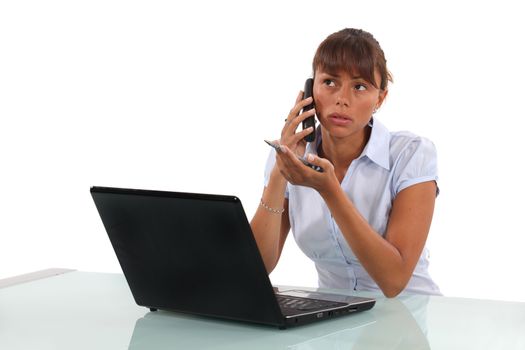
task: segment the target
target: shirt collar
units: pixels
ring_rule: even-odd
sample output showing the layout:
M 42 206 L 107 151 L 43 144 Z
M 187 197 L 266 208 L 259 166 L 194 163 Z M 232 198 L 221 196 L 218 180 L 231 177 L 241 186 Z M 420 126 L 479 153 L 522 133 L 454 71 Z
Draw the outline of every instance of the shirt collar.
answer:
M 371 160 L 378 165 L 386 169 L 386 170 L 390 170 L 390 133 L 387 128 L 376 119 L 375 118 L 371 121 L 372 125 L 372 129 L 370 138 L 368 142 L 363 151 L 362 156 L 365 155 Z
M 387 128 L 376 119 L 371 120 L 372 128 L 370 138 L 360 157 L 366 156 L 373 162 L 389 171 L 390 169 L 390 133 Z M 321 126 L 316 128 L 316 134 L 315 143 L 307 143 L 305 155 L 306 154 L 310 153 L 318 155 L 317 151 L 321 141 Z

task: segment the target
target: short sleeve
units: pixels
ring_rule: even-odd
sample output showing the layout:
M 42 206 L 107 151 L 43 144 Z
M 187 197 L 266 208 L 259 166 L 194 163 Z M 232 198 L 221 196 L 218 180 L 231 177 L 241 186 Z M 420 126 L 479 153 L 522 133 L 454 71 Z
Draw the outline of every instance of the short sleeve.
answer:
M 273 148 L 270 152 L 268 157 L 266 163 L 264 174 L 264 187 L 267 187 L 269 182 L 271 173 L 275 165 L 276 161 L 276 152 Z M 285 191 L 285 198 L 286 198 L 290 197 L 289 196 L 288 184 Z
M 407 145 L 400 153 L 395 166 L 395 174 L 393 178 L 394 184 L 393 183 L 394 196 L 406 188 L 419 183 L 430 181 L 435 181 L 437 186 L 438 177 L 437 158 L 437 152 L 433 143 L 428 139 L 421 137 L 417 137 L 408 141 Z M 439 193 L 439 187 L 436 193 L 436 197 Z

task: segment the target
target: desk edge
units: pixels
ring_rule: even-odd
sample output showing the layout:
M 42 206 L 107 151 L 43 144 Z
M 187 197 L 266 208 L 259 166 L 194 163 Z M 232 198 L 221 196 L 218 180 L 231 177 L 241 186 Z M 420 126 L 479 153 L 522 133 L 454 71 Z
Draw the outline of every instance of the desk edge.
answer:
M 40 279 L 51 277 L 71 272 L 76 270 L 72 269 L 58 268 L 50 268 L 33 272 L 3 279 L 0 279 L 0 288 L 9 287 L 15 285 L 29 282 L 34 281 Z

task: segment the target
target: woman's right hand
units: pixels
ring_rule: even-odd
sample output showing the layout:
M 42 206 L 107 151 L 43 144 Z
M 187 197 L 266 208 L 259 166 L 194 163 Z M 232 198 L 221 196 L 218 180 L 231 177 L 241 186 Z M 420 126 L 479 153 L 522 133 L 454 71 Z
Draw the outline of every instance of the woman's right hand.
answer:
M 303 108 L 313 102 L 313 98 L 302 99 L 303 95 L 303 91 L 300 91 L 296 99 L 294 107 L 290 111 L 289 115 L 287 116 L 285 124 L 281 132 L 280 144 L 285 146 L 296 154 L 302 157 L 304 154 L 306 146 L 305 136 L 313 132 L 314 128 L 311 127 L 301 131 L 297 132 L 296 131 L 299 125 L 307 118 L 315 115 L 315 108 L 303 113 L 299 114 Z

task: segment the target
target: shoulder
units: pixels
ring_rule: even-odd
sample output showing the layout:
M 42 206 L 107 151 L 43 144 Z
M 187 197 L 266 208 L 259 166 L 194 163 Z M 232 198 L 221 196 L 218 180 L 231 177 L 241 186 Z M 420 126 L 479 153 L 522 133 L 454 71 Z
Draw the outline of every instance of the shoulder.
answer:
M 408 131 L 397 131 L 390 133 L 390 159 L 394 162 L 400 158 L 410 158 L 417 155 L 432 159 L 437 158 L 437 152 L 434 143 L 426 137 L 420 136 Z
M 390 149 L 390 153 L 391 171 L 393 183 L 393 193 L 396 194 L 405 188 L 418 183 L 429 181 L 437 181 L 438 177 L 437 154 L 436 149 L 432 141 L 425 137 L 419 136 L 407 131 L 391 132 Z
M 408 131 L 398 131 L 392 132 L 377 120 L 374 119 L 372 133 L 366 149 L 366 155 L 375 163 L 381 166 L 387 170 L 392 170 L 401 159 L 409 159 L 416 155 L 420 155 L 424 158 L 436 158 L 436 150 L 434 144 L 428 139 Z

